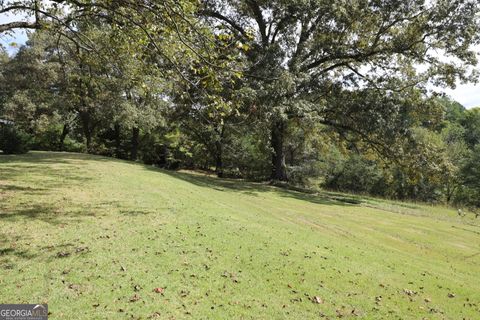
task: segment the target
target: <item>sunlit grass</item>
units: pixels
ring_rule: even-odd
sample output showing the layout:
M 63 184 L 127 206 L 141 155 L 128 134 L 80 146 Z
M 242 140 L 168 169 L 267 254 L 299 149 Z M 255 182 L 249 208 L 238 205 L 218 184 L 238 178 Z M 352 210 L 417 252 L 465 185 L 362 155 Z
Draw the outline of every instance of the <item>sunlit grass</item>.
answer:
M 133 163 L 80 154 L 34 152 L 23 156 L 0 156 L 0 300 L 4 303 L 48 303 L 51 319 L 133 318 L 190 319 L 305 319 L 351 317 L 374 319 L 480 319 L 480 223 L 472 217 L 460 218 L 450 209 L 361 198 L 358 204 L 342 201 L 343 195 L 324 193 L 312 195 L 277 188 L 263 184 L 218 179 L 197 174 L 165 171 Z

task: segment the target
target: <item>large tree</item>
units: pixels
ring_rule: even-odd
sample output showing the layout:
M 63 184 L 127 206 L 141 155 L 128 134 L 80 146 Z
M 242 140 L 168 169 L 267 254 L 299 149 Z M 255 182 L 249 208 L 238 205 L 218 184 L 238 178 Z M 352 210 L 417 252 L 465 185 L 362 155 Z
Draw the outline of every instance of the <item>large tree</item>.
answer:
M 287 119 L 294 117 L 315 116 L 319 122 L 335 128 L 343 135 L 350 133 L 362 137 L 374 145 L 386 147 L 385 137 L 397 137 L 401 133 L 406 134 L 407 119 L 399 126 L 390 125 L 409 115 L 427 112 L 419 109 L 427 105 L 423 103 L 415 105 L 411 101 L 418 101 L 418 91 L 425 92 L 423 85 L 430 81 L 438 84 L 453 85 L 457 78 L 467 79 L 469 75 L 465 66 L 476 64 L 476 55 L 470 48 L 478 39 L 478 17 L 479 5 L 477 0 L 436 0 L 432 1 L 412 0 L 369 0 L 336 1 L 330 0 L 303 0 L 299 1 L 269 0 L 204 0 L 202 14 L 212 24 L 231 29 L 241 41 L 248 41 L 250 66 L 245 75 L 257 92 L 258 103 L 271 128 L 272 166 L 272 179 L 287 180 L 284 149 Z
M 122 33 L 122 38 L 133 46 L 143 48 L 146 44 L 162 63 L 168 63 L 171 69 L 188 81 L 185 77 L 185 69 L 183 65 L 200 61 L 209 66 L 208 57 L 209 47 L 211 43 L 209 37 L 210 31 L 201 25 L 195 15 L 198 5 L 198 1 L 188 0 L 143 1 L 129 0 L 116 1 L 106 0 L 91 1 L 87 0 L 0 0 L 0 16 L 15 17 L 14 21 L 0 23 L 0 34 L 9 33 L 17 29 L 48 30 L 53 33 L 67 38 L 86 51 L 95 53 L 96 49 L 96 39 L 89 36 L 82 27 L 86 23 L 105 24 Z

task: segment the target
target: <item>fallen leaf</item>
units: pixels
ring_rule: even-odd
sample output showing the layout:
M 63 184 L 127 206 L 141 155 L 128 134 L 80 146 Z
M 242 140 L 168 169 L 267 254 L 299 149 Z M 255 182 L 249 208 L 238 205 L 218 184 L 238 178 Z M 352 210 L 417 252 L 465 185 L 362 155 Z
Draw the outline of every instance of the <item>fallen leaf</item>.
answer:
M 139 300 L 140 300 L 140 296 L 138 294 L 134 294 L 130 299 L 129 301 L 131 302 L 135 302 Z
M 159 312 L 155 312 L 150 316 L 148 317 L 149 319 L 160 318 L 161 318 L 161 314 Z
M 312 302 L 318 304 L 322 304 L 323 302 L 323 301 L 319 296 L 315 296 L 312 298 Z
M 417 293 L 417 292 L 412 290 L 406 289 L 402 290 L 404 291 L 404 293 L 410 296 L 416 295 Z
M 156 294 L 157 293 L 163 294 L 164 292 L 164 288 L 158 287 L 153 290 Z
M 69 252 L 65 252 L 61 251 L 62 252 L 59 252 L 55 255 L 59 258 L 62 258 L 70 256 L 70 253 Z
M 87 252 L 89 251 L 89 248 L 87 247 L 77 247 L 75 250 L 76 253 Z

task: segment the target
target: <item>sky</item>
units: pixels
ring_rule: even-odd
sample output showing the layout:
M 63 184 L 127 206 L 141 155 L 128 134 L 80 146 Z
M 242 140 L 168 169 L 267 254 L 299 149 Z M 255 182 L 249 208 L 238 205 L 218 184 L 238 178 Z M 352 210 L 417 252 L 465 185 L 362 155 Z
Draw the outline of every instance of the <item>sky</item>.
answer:
M 454 89 L 448 89 L 444 90 L 448 95 L 461 104 L 467 108 L 480 107 L 480 84 L 460 84 Z
M 9 35 L 0 35 L 0 44 L 7 49 L 7 52 L 11 55 L 12 55 L 17 51 L 19 46 L 24 45 L 27 39 L 27 35 L 25 31 L 21 30 L 16 30 L 13 34 Z
M 456 89 L 449 89 L 437 88 L 438 91 L 444 92 L 452 98 L 467 108 L 480 107 L 480 84 L 457 84 Z M 6 48 L 8 53 L 12 56 L 17 51 L 19 47 L 25 43 L 27 39 L 27 35 L 25 31 L 21 30 L 17 30 L 9 35 L 0 35 L 0 44 Z M 0 24 L 11 21 L 19 17 L 12 16 L 0 15 Z

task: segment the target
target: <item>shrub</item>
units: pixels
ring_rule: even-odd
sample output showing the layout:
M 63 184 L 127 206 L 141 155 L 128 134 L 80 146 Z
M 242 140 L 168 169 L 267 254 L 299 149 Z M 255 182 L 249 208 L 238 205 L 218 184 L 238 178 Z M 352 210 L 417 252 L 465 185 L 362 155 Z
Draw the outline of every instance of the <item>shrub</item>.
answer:
M 53 124 L 49 124 L 40 130 L 36 132 L 35 136 L 31 143 L 32 148 L 35 150 L 45 150 L 52 151 L 59 150 L 59 144 L 60 138 L 62 131 L 62 126 Z
M 187 162 L 183 153 L 174 144 L 170 144 L 157 133 L 150 133 L 152 134 L 147 134 L 140 140 L 139 153 L 140 157 L 145 164 L 149 165 L 153 165 L 164 168 L 173 169 L 177 169 L 181 166 L 186 166 Z
M 363 193 L 367 193 L 375 195 L 384 195 L 385 187 L 382 170 L 377 165 L 374 161 L 367 160 L 357 155 L 351 155 L 350 157 L 340 162 L 334 163 L 327 171 L 324 186 L 330 189 L 348 192 Z
M 27 153 L 29 149 L 30 136 L 24 132 L 10 125 L 0 126 L 0 148 L 4 154 L 20 154 Z
M 69 137 L 67 136 L 64 141 L 63 148 L 62 146 L 61 151 L 72 152 L 85 153 L 86 151 L 85 144 Z

